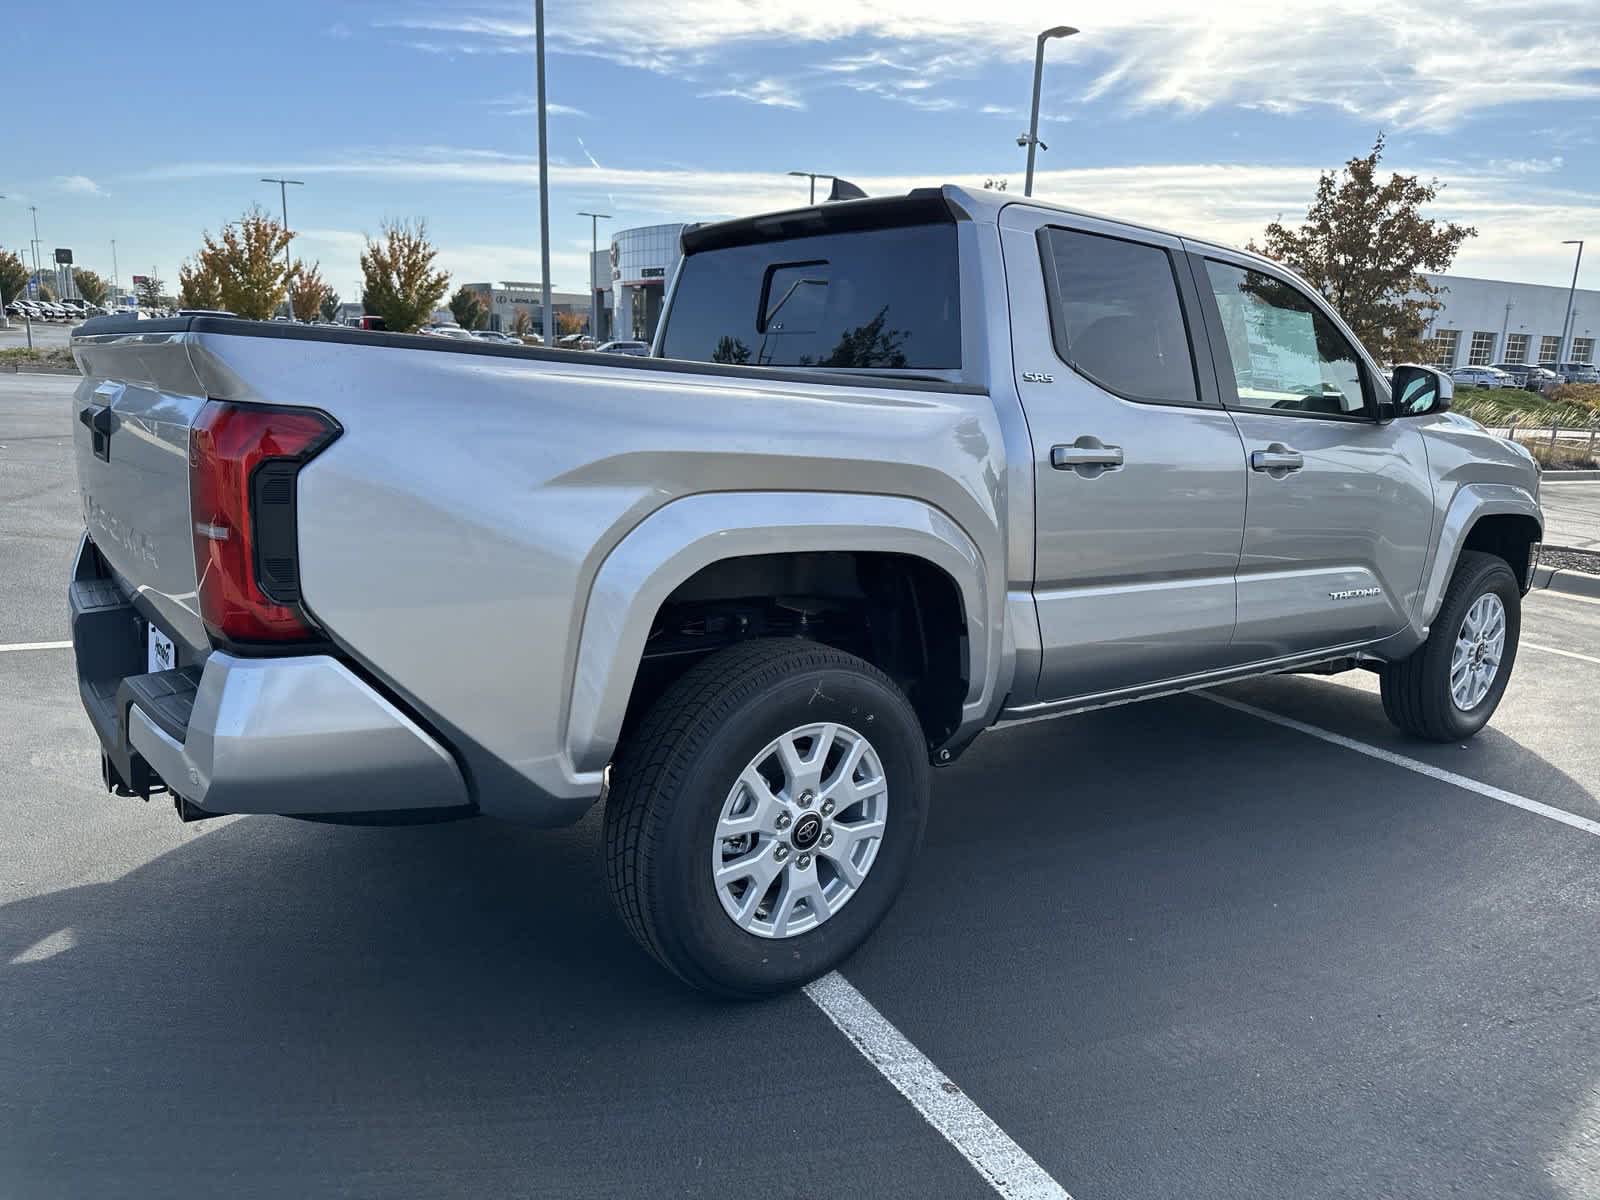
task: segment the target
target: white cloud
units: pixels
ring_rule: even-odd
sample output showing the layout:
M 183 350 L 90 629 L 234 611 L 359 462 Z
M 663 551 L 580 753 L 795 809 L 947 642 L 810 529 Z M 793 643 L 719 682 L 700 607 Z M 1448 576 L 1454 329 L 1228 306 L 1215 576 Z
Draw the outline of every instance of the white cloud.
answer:
M 701 98 L 732 97 L 762 105 L 803 111 L 807 106 L 788 82 L 770 78 L 763 78 L 749 84 L 735 83 L 727 87 L 700 93 Z
M 1051 169 L 1047 153 L 1035 178 L 1039 198 L 1237 245 L 1259 235 L 1267 222 L 1280 216 L 1292 224 L 1304 212 L 1314 193 L 1319 165 L 1174 163 L 1137 166 Z M 1455 265 L 1459 273 L 1557 284 L 1570 274 L 1570 258 L 1559 242 L 1600 224 L 1600 195 L 1542 186 L 1539 177 L 1466 165 L 1446 170 L 1431 164 L 1388 160 L 1384 168 L 1442 178 L 1447 185 L 1433 208 L 1436 215 L 1479 227 L 1479 236 L 1467 242 Z M 658 221 L 715 219 L 794 207 L 806 196 L 804 182 L 765 172 L 633 168 L 553 163 L 550 187 L 577 208 L 605 203 L 618 228 Z M 407 156 L 353 152 L 326 162 L 270 165 L 303 177 L 323 175 L 382 181 L 386 197 L 398 194 L 405 183 L 518 186 L 537 192 L 537 163 L 533 157 L 435 146 Z M 979 189 L 986 178 L 1007 178 L 1020 190 L 1021 161 L 1011 158 L 1000 171 L 992 164 L 931 170 L 925 175 L 851 175 L 870 195 L 900 194 L 914 187 L 949 182 Z M 266 168 L 262 163 L 190 163 L 158 168 L 139 176 L 145 179 L 182 179 L 260 175 Z M 483 274 L 509 275 L 511 269 L 489 270 L 495 249 L 475 258 L 469 250 L 450 248 Z M 587 276 L 585 265 L 563 265 L 559 281 L 566 286 Z
M 536 95 L 532 93 L 518 93 L 512 95 L 487 101 L 487 105 L 505 115 L 514 117 L 536 115 L 537 111 Z M 587 118 L 591 115 L 581 108 L 553 102 L 547 100 L 546 111 L 548 116 L 564 116 L 582 118 Z
M 1082 94 L 1136 109 L 1158 107 L 1193 111 L 1238 104 L 1280 113 L 1325 107 L 1396 127 L 1446 128 L 1479 111 L 1527 101 L 1600 99 L 1588 34 L 1593 0 L 1522 0 L 1509 15 L 1503 0 L 1459 0 L 1450 6 L 1327 0 L 1315 4 L 1262 0 L 1196 4 L 1191 0 L 1121 0 L 1081 13 L 1084 33 L 1049 49 L 1053 77 L 1085 79 Z M 552 51 L 596 56 L 661 72 L 691 72 L 736 49 L 762 44 L 833 43 L 854 39 L 879 45 L 835 59 L 822 70 L 848 75 L 868 70 L 961 71 L 996 62 L 1026 63 L 1032 57 L 1035 33 L 1060 19 L 1059 0 L 1013 0 L 1005 5 L 977 6 L 963 0 L 767 0 L 760 4 L 720 0 L 590 0 L 583 22 L 556 22 L 547 30 Z M 534 32 L 520 5 L 490 8 L 480 4 L 477 11 L 422 13 L 382 22 L 415 35 L 442 52 L 493 53 L 530 51 Z
M 92 179 L 83 175 L 60 176 L 56 180 L 57 187 L 62 191 L 73 194 L 96 196 L 104 196 L 108 194 Z

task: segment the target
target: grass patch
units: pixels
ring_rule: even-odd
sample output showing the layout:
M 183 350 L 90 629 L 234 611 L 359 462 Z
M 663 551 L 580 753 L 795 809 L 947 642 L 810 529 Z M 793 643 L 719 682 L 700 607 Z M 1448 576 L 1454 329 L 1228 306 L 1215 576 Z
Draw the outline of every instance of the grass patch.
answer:
M 1451 408 L 1492 428 L 1515 426 L 1518 430 L 1542 428 L 1547 430 L 1554 424 L 1573 429 L 1589 429 L 1600 425 L 1600 403 L 1592 404 L 1576 389 L 1590 385 L 1570 385 L 1554 390 L 1550 396 L 1518 389 L 1459 389 L 1454 394 Z
M 0 350 L 0 366 L 21 366 L 38 365 L 52 367 L 76 368 L 70 349 L 63 347 L 41 348 L 30 349 L 26 347 L 7 347 Z

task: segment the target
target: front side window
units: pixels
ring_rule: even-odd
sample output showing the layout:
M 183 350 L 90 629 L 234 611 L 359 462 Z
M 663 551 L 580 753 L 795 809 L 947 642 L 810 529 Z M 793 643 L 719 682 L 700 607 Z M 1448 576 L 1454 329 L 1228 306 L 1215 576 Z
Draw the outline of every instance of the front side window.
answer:
M 1266 274 L 1207 259 L 1207 274 L 1218 306 L 1232 364 L 1240 407 L 1276 412 L 1335 416 L 1365 415 L 1367 405 L 1362 372 L 1356 352 L 1332 322 L 1297 288 Z
M 1198 403 L 1195 369 L 1171 256 L 1159 247 L 1093 234 L 1047 227 L 1041 236 L 1054 338 L 1058 354 L 1079 373 L 1116 394 L 1141 402 Z
M 960 295 L 956 228 L 952 222 L 827 233 L 726 246 L 694 253 L 684 259 L 663 336 L 662 354 L 669 358 L 756 366 L 931 370 L 961 367 Z

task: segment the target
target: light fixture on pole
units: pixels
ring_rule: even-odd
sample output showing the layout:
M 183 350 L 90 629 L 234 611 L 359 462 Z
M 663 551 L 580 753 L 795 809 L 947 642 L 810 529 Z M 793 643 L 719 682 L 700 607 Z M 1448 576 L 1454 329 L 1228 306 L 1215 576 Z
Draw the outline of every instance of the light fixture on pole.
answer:
M 1569 326 L 1572 320 L 1573 305 L 1575 296 L 1575 289 L 1579 271 L 1584 244 L 1583 240 L 1566 240 L 1561 243 L 1575 245 L 1578 249 L 1569 294 L 1566 314 L 1563 321 L 1561 344 L 1558 348 L 1557 363 L 1568 361 L 1567 342 L 1569 334 Z
M 546 347 L 554 346 L 554 328 L 550 276 L 547 130 L 545 31 L 544 8 L 543 0 L 535 0 L 535 22 L 536 44 L 538 155 L 541 258 L 541 288 L 543 336 Z
M 304 186 L 303 181 L 278 178 L 261 178 L 262 182 L 275 183 L 280 186 L 280 195 L 284 232 L 290 236 L 285 245 L 286 273 L 286 300 L 287 314 L 290 321 L 295 321 L 292 293 L 292 257 L 289 243 L 292 239 L 287 218 L 286 186 Z
M 577 215 L 591 217 L 590 293 L 591 308 L 590 331 L 590 338 L 599 342 L 598 313 L 598 298 L 597 281 L 594 269 L 594 261 L 597 250 L 597 223 L 599 219 L 611 219 L 611 215 L 585 211 L 580 211 Z
M 788 176 L 807 178 L 810 185 L 808 203 L 815 205 L 815 183 L 818 178 L 827 178 L 832 179 L 836 177 L 827 173 L 817 173 L 795 170 L 787 171 Z
M 1033 79 L 1030 125 L 1028 133 L 1019 139 L 1019 143 L 1027 146 L 1027 159 L 1024 195 L 1031 196 L 1034 173 L 1036 151 L 1039 145 L 1038 128 L 1044 56 L 1046 41 L 1056 38 L 1065 38 L 1077 34 L 1080 30 L 1069 26 L 1058 26 L 1042 32 L 1037 36 L 1035 65 Z

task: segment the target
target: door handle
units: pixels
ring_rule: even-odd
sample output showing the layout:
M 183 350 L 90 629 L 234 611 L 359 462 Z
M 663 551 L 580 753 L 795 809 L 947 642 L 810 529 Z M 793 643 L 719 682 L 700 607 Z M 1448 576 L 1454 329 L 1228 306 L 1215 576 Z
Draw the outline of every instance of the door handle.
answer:
M 1301 470 L 1304 465 L 1303 456 L 1298 452 L 1280 443 L 1274 443 L 1265 449 L 1252 451 L 1250 457 L 1251 468 L 1256 471 L 1280 474 Z
M 1051 466 L 1057 469 L 1073 469 L 1083 467 L 1115 468 L 1124 465 L 1124 451 L 1119 447 L 1101 445 L 1089 438 L 1081 438 L 1076 444 L 1053 446 L 1051 452 Z
M 92 433 L 92 451 L 95 456 L 105 461 L 109 461 L 109 440 L 112 430 L 111 410 L 109 406 L 89 405 L 80 410 L 79 419 Z

